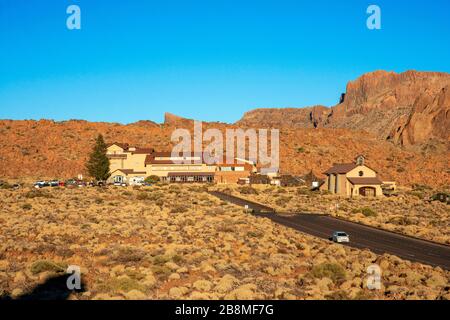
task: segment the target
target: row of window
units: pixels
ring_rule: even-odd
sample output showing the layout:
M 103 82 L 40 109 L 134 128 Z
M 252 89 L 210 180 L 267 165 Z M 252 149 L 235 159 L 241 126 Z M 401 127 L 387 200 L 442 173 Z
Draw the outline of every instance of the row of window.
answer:
M 214 176 L 210 175 L 212 176 L 178 176 L 166 177 L 162 177 L 161 180 L 165 182 L 212 182 L 214 181 Z

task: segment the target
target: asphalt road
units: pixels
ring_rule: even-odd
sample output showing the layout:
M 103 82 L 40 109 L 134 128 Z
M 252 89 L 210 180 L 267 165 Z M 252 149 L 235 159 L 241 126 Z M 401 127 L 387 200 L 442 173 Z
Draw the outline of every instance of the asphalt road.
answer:
M 225 201 L 231 202 L 241 206 L 247 206 L 255 211 L 254 215 L 270 219 L 277 223 L 320 238 L 329 239 L 334 231 L 343 231 L 350 235 L 350 243 L 344 245 L 362 249 L 366 248 L 378 254 L 388 253 L 404 259 L 434 266 L 439 266 L 450 271 L 450 247 L 448 246 L 414 238 L 383 230 L 339 219 L 326 215 L 304 214 L 295 213 L 293 214 L 279 214 L 275 213 L 268 207 L 222 193 L 212 192 L 212 194 Z

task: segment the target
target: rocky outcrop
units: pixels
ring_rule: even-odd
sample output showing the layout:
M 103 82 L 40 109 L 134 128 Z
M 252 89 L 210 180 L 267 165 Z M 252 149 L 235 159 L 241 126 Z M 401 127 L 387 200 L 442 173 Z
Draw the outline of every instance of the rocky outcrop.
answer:
M 341 128 L 367 131 L 384 140 L 391 140 L 398 144 L 406 146 L 424 144 L 430 141 L 436 140 L 448 143 L 450 139 L 450 107 L 449 98 L 450 74 L 446 73 L 409 71 L 398 74 L 393 72 L 377 71 L 362 76 L 356 80 L 348 83 L 346 93 L 342 95 L 339 104 L 331 108 L 321 106 L 302 108 L 270 109 L 258 109 L 247 112 L 237 124 L 250 126 L 261 125 L 277 127 L 311 128 L 316 127 Z
M 407 116 L 399 118 L 395 124 L 388 138 L 403 145 L 419 144 L 427 142 L 430 138 L 449 140 L 450 122 L 450 85 L 448 85 L 437 94 L 433 96 L 426 92 L 421 94 L 417 99 L 414 104 L 412 112 Z
M 193 120 L 191 119 L 184 118 L 168 112 L 167 111 L 164 115 L 164 124 L 170 126 L 192 126 Z
M 130 124 L 130 126 L 133 126 L 147 128 L 155 128 L 159 127 L 159 124 L 155 122 L 148 120 L 141 120 Z
M 302 108 L 283 108 L 275 109 L 277 108 L 265 109 L 256 109 L 245 113 L 242 119 L 237 122 L 235 125 L 249 127 L 286 127 L 284 126 L 295 128 L 313 128 L 319 126 L 324 120 L 330 111 L 327 107 L 318 105 L 317 106 Z
M 434 139 L 448 141 L 450 136 L 450 119 L 449 115 L 450 105 L 448 97 L 448 88 L 450 84 L 450 74 L 444 73 L 410 71 L 399 74 L 393 72 L 377 71 L 363 76 L 347 85 L 344 101 L 338 105 L 332 108 L 327 120 L 321 125 L 328 127 L 356 129 L 368 131 L 383 139 L 390 139 L 399 144 L 404 145 L 422 144 Z

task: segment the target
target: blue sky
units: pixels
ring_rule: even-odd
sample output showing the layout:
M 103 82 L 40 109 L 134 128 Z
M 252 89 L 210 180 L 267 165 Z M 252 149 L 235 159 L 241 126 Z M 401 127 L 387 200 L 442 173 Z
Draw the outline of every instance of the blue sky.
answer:
M 364 73 L 380 69 L 401 72 L 409 69 L 450 72 L 450 0 L 399 0 L 285 1 L 207 0 L 159 1 L 129 0 L 125 1 L 97 0 L 0 0 L 0 119 L 80 119 L 126 123 L 145 119 L 161 122 L 165 111 L 192 118 L 210 121 L 235 122 L 249 109 L 271 107 L 302 107 L 316 104 L 335 105 L 347 83 Z M 366 9 L 371 4 L 380 5 L 382 12 L 382 30 L 369 31 L 366 27 Z M 82 30 L 67 30 L 66 25 L 66 7 L 75 3 L 81 7 Z

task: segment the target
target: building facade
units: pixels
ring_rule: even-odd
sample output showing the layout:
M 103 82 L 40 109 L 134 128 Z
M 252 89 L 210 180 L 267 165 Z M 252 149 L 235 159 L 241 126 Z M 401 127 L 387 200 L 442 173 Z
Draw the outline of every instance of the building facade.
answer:
M 353 163 L 349 163 L 335 164 L 325 172 L 326 178 L 325 182 L 321 187 L 322 190 L 327 190 L 334 194 L 351 197 L 356 196 L 376 197 L 383 196 L 382 183 L 376 171 L 365 165 L 365 160 L 363 156 L 358 156 Z
M 244 178 L 249 176 L 253 169 L 252 165 L 246 164 L 207 164 L 202 154 L 195 154 L 193 153 L 188 156 L 174 156 L 169 152 L 157 152 L 151 148 L 142 148 L 134 147 L 121 143 L 113 143 L 107 146 L 107 156 L 110 161 L 110 177 L 107 182 L 114 183 L 120 183 L 133 184 L 134 181 L 140 181 L 150 176 L 158 176 L 160 181 L 170 183 L 237 183 L 240 178 Z

